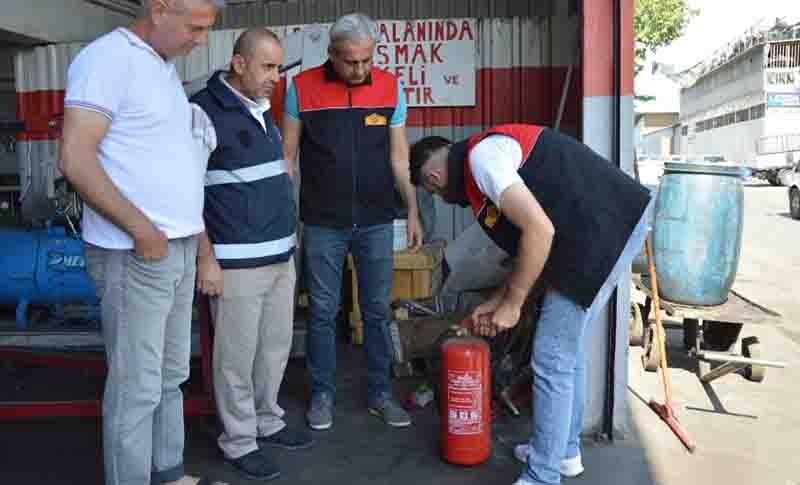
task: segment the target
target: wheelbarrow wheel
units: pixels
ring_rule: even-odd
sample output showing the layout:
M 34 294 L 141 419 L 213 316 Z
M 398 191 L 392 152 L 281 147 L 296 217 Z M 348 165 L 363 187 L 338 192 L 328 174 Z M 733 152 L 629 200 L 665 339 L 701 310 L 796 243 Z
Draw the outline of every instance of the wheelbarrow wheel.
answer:
M 756 336 L 743 338 L 741 343 L 742 351 L 742 355 L 747 358 L 760 359 L 762 354 L 761 344 Z M 744 377 L 752 382 L 760 383 L 764 380 L 766 372 L 766 367 L 755 365 L 749 365 L 744 370 Z
M 638 303 L 632 303 L 631 308 L 631 313 L 632 313 L 629 327 L 629 345 L 637 347 L 643 345 L 644 337 L 644 325 L 641 307 Z
M 655 372 L 659 368 L 661 356 L 660 355 L 660 346 L 657 337 L 656 329 L 654 324 L 649 324 L 644 333 L 644 341 L 643 343 L 645 352 L 642 356 L 642 361 L 644 369 L 649 372 Z

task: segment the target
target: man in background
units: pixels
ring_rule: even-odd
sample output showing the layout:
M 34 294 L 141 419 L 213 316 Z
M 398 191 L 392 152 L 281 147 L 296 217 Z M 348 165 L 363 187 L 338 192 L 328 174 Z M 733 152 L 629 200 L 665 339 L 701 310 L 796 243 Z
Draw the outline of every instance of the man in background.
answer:
M 263 480 L 278 478 L 280 471 L 267 452 L 269 446 L 290 449 L 309 448 L 313 443 L 306 429 L 292 429 L 283 420 L 284 410 L 278 405 L 278 394 L 291 350 L 294 319 L 295 266 L 293 259 L 295 248 L 296 213 L 292 180 L 283 159 L 281 137 L 274 123 L 269 99 L 279 81 L 279 69 L 283 61 L 283 51 L 278 37 L 266 28 L 254 28 L 244 32 L 236 41 L 229 71 L 215 72 L 204 89 L 190 99 L 198 106 L 200 122 L 194 127 L 211 152 L 205 180 L 206 191 L 204 215 L 207 231 L 201 236 L 198 263 L 198 286 L 200 291 L 210 296 L 215 330 L 213 360 L 215 394 L 218 413 L 224 429 L 217 442 L 226 459 L 245 477 Z
M 514 124 L 497 126 L 456 143 L 441 137 L 425 137 L 411 148 L 411 175 L 413 183 L 453 204 L 470 207 L 483 231 L 515 260 L 514 267 L 503 285 L 471 314 L 477 333 L 490 336 L 516 326 L 520 317 L 521 308 L 535 282 L 541 279 L 546 289 L 540 315 L 532 337 L 533 403 L 533 431 L 528 444 L 517 446 L 514 454 L 527 464 L 515 485 L 559 484 L 562 476 L 574 477 L 584 472 L 580 450 L 586 387 L 584 339 L 588 325 L 596 319 L 642 247 L 647 233 L 651 198 L 648 190 L 582 143 L 555 130 L 535 125 Z
M 353 13 L 339 18 L 330 30 L 329 59 L 325 64 L 295 76 L 287 94 L 284 122 L 284 154 L 290 164 L 300 155 L 301 188 L 300 193 L 300 215 L 303 222 L 304 278 L 308 291 L 311 316 L 307 341 L 307 365 L 312 379 L 312 396 L 306 419 L 311 429 L 322 430 L 332 427 L 335 394 L 336 342 L 336 317 L 339 308 L 343 266 L 348 252 L 352 254 L 358 279 L 359 302 L 364 322 L 364 348 L 367 359 L 368 411 L 382 418 L 388 425 L 398 427 L 411 425 L 410 417 L 392 396 L 390 375 L 389 318 L 390 294 L 393 282 L 393 220 L 395 216 L 395 188 L 399 191 L 408 208 L 408 245 L 416 250 L 422 243 L 422 232 L 415 194 L 409 178 L 407 137 L 405 128 L 406 108 L 404 93 L 396 77 L 372 66 L 378 33 L 376 21 L 363 14 Z

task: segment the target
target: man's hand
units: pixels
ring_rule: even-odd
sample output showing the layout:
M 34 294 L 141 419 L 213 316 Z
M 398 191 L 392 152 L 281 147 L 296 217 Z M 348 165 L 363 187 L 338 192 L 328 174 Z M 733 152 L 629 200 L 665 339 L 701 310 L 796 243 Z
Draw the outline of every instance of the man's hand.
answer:
M 410 213 L 407 222 L 407 242 L 408 248 L 412 251 L 416 251 L 420 249 L 423 243 L 424 234 L 421 222 L 418 214 L 412 215 Z
M 215 258 L 199 258 L 197 272 L 197 289 L 200 293 L 211 297 L 223 295 L 223 271 L 219 264 Z
M 519 321 L 521 313 L 521 307 L 514 303 L 507 300 L 503 300 L 491 316 L 491 325 L 501 332 L 507 330 L 516 326 Z
M 492 323 L 492 319 L 493 315 L 501 303 L 503 294 L 503 287 L 495 292 L 492 297 L 479 305 L 474 309 L 471 315 L 471 319 L 473 323 L 473 331 L 479 335 L 489 337 L 494 337 L 497 333 L 497 329 Z
M 149 261 L 159 260 L 167 256 L 169 251 L 168 242 L 166 235 L 150 223 L 149 227 L 139 233 L 134 233 L 133 237 L 135 249 L 135 253 L 140 257 Z
M 471 317 L 474 327 L 476 333 L 483 336 L 494 337 L 498 333 L 514 327 L 518 323 L 521 313 L 521 305 L 517 304 L 509 291 L 508 291 L 505 285 L 496 291 L 491 298 L 478 306 L 473 311 Z

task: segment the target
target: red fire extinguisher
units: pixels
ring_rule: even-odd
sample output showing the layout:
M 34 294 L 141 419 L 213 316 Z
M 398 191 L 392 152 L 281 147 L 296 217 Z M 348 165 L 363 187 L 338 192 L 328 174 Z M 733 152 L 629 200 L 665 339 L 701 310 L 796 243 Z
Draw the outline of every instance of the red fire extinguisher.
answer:
M 442 453 L 445 461 L 461 465 L 477 465 L 487 460 L 491 453 L 491 405 L 490 352 L 489 347 L 485 340 L 470 336 L 466 329 L 462 328 L 454 332 L 453 336 L 444 341 L 441 346 L 441 393 L 440 398 L 441 414 Z

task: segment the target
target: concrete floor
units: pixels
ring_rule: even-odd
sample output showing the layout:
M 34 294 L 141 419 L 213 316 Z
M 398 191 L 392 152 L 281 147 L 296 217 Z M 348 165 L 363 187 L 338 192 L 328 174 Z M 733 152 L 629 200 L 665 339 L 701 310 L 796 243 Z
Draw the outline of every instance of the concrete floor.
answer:
M 785 361 L 789 366 L 784 369 L 769 369 L 763 383 L 751 383 L 738 374 L 732 374 L 706 385 L 697 380 L 694 361 L 686 358 L 682 346 L 681 329 L 668 329 L 670 367 L 676 405 L 681 421 L 697 442 L 697 452 L 692 455 L 687 454 L 665 425 L 660 423 L 640 398 L 647 400 L 654 397 L 663 402 L 661 383 L 658 375 L 644 372 L 639 362 L 641 350 L 632 348 L 629 363 L 629 398 L 633 427 L 645 453 L 649 471 L 656 484 L 747 484 L 800 485 L 800 469 L 796 462 L 800 446 L 800 300 L 800 221 L 789 219 L 787 189 L 754 183 L 745 188 L 745 217 L 742 249 L 735 289 L 747 297 L 781 314 L 781 318 L 772 326 L 744 326 L 742 336 L 755 335 L 759 337 L 767 359 Z
M 759 184 L 753 184 L 745 188 L 745 221 L 743 231 L 743 242 L 735 288 L 743 294 L 750 295 L 760 303 L 779 312 L 783 317 L 779 327 L 784 334 L 800 345 L 800 221 L 791 219 L 789 212 L 788 189 L 784 187 L 775 187 Z
M 489 461 L 479 467 L 470 468 L 448 465 L 439 458 L 439 421 L 432 405 L 413 413 L 414 426 L 399 430 L 389 429 L 380 421 L 366 412 L 364 403 L 365 377 L 361 352 L 344 343 L 340 347 L 339 401 L 337 405 L 334 428 L 330 431 L 314 433 L 317 443 L 312 450 L 292 452 L 278 451 L 273 454 L 283 471 L 282 477 L 274 483 L 311 484 L 396 484 L 419 483 L 456 484 L 512 484 L 522 467 L 514 461 L 512 450 L 513 444 L 526 439 L 530 425 L 530 416 L 515 418 L 501 416 L 496 419 L 493 453 Z M 0 432 L 0 484 L 102 484 L 101 430 L 96 419 L 53 419 L 1 424 Z M 592 473 L 574 483 L 610 483 L 633 484 L 653 483 L 645 452 L 632 434 L 629 439 L 611 445 L 587 441 L 584 452 L 587 467 Z M 4 384 L 0 399 L 10 399 L 8 384 L 17 389 L 14 399 L 35 397 L 44 393 L 66 399 L 99 393 L 101 381 L 78 371 L 60 371 L 54 380 L 53 372 L 35 371 L 10 376 L 3 373 Z M 205 418 L 191 418 L 186 421 L 187 436 L 186 465 L 188 470 L 235 484 L 253 483 L 241 478 L 223 463 L 215 444 L 216 424 Z M 302 361 L 292 361 L 281 398 L 290 422 L 300 425 L 306 397 L 305 373 Z M 416 384 L 417 380 L 401 380 L 396 387 L 399 395 L 404 395 Z M 48 385 L 56 379 L 60 384 Z
M 678 415 L 697 443 L 697 452 L 690 456 L 645 403 L 650 398 L 664 399 L 658 374 L 644 372 L 639 362 L 640 350 L 631 348 L 629 376 L 630 423 L 626 438 L 611 445 L 586 439 L 583 446 L 585 476 L 564 482 L 572 484 L 745 485 L 800 485 L 800 470 L 795 463 L 800 449 L 800 343 L 792 340 L 800 329 L 797 271 L 800 260 L 800 224 L 781 215 L 788 212 L 786 189 L 756 186 L 746 188 L 746 217 L 741 266 L 736 286 L 743 294 L 785 315 L 776 327 L 746 327 L 742 335 L 758 335 L 770 359 L 786 361 L 789 368 L 769 371 L 764 383 L 754 384 L 735 373 L 703 387 L 694 373 L 694 363 L 683 356 L 680 329 L 668 329 L 671 373 Z M 512 444 L 528 435 L 529 418 L 499 417 L 495 423 L 494 453 L 488 462 L 477 468 L 447 466 L 438 458 L 438 418 L 431 406 L 414 413 L 415 425 L 405 430 L 390 430 L 364 411 L 363 356 L 345 343 L 340 348 L 339 399 L 334 430 L 316 434 L 317 444 L 312 451 L 275 453 L 284 475 L 276 483 L 329 484 L 405 484 L 410 483 L 473 484 L 512 484 L 520 469 L 511 456 Z M 102 484 L 102 463 L 99 422 L 93 419 L 62 419 L 0 424 L 0 484 Z M 18 398 L 42 392 L 56 393 L 64 399 L 99 392 L 101 383 L 78 371 L 33 371 L 18 373 L 0 372 L 0 399 Z M 187 420 L 187 469 L 235 484 L 249 484 L 223 465 L 214 444 L 215 426 L 203 418 Z M 291 362 L 281 399 L 291 422 L 300 423 L 306 395 L 305 374 L 301 362 Z M 417 382 L 398 381 L 398 395 L 405 395 Z

